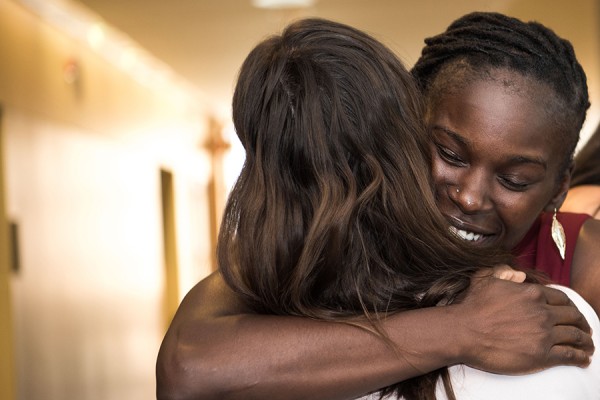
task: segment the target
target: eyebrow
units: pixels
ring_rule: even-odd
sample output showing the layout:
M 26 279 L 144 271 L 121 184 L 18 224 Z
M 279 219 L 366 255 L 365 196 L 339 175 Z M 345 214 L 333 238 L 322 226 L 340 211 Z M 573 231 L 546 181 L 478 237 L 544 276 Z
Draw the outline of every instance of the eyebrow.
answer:
M 512 164 L 523 164 L 527 163 L 540 165 L 542 168 L 547 169 L 547 164 L 544 159 L 531 157 L 521 156 L 513 156 L 508 160 Z
M 510 164 L 535 164 L 540 166 L 546 170 L 547 168 L 547 163 L 544 159 L 536 157 L 531 157 L 520 155 L 513 155 L 508 160 Z M 443 131 L 455 141 L 465 146 L 470 147 L 470 143 L 468 139 L 465 138 L 459 134 L 447 128 L 438 125 L 434 125 L 432 129 Z
M 468 140 L 457 133 L 444 127 L 438 125 L 434 125 L 433 128 L 435 130 L 440 130 L 444 132 L 454 140 L 466 146 L 470 146 L 470 142 Z

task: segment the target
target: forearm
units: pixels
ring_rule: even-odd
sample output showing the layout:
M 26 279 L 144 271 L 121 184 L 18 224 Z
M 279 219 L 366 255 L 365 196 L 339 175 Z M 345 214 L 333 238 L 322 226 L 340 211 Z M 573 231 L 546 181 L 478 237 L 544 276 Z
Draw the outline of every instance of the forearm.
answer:
M 296 399 L 351 399 L 366 393 L 447 365 L 462 363 L 491 372 L 509 374 L 521 374 L 561 364 L 586 366 L 594 349 L 585 320 L 564 293 L 538 285 L 521 284 L 487 278 L 472 285 L 467 296 L 460 304 L 402 312 L 381 322 L 393 346 L 388 344 L 380 337 L 363 329 L 343 323 L 322 322 L 303 318 L 260 315 L 249 313 L 218 276 L 214 275 L 191 290 L 182 303 L 163 342 L 157 362 L 157 398 L 162 399 Z
M 397 344 L 397 352 L 381 338 L 363 329 L 343 323 L 324 322 L 292 317 L 280 317 L 249 314 L 218 315 L 215 309 L 212 317 L 194 314 L 188 310 L 202 298 L 191 292 L 165 339 L 157 365 L 158 398 L 171 399 L 189 398 L 250 399 L 350 399 L 391 384 L 456 362 L 458 337 L 453 337 L 448 334 L 459 331 L 451 326 L 456 320 L 451 306 L 402 313 L 389 318 L 383 325 L 393 343 Z

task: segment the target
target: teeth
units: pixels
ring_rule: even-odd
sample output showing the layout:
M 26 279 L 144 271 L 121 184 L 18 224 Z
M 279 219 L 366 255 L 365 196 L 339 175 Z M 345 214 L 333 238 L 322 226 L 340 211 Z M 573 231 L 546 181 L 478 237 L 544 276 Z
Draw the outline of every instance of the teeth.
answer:
M 465 240 L 470 241 L 475 241 L 479 240 L 482 236 L 481 234 L 476 234 L 476 233 L 458 229 L 453 226 L 450 226 L 449 230 L 457 236 Z

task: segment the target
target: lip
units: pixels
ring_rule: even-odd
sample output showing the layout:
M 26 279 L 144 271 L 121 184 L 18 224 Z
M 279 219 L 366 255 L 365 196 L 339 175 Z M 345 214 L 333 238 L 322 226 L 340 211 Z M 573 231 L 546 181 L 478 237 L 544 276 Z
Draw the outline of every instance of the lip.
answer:
M 491 229 L 482 227 L 462 220 L 462 219 L 452 216 L 446 215 L 446 218 L 450 224 L 452 232 L 459 237 L 464 239 L 470 243 L 477 244 L 487 244 L 494 240 L 497 235 L 497 232 Z M 468 238 L 464 237 L 465 233 Z M 476 238 L 478 234 L 480 237 Z M 464 231 L 462 232 L 456 232 L 458 231 Z
M 485 228 L 465 221 L 457 217 L 453 216 L 446 215 L 446 219 L 448 220 L 451 225 L 458 229 L 464 230 L 484 235 L 489 236 L 498 233 L 494 230 L 489 228 Z

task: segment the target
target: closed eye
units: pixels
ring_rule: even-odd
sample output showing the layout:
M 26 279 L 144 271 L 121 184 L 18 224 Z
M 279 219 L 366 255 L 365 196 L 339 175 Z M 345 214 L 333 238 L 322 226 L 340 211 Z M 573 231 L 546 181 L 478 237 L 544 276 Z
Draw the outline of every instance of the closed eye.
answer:
M 454 166 L 463 166 L 467 163 L 457 154 L 448 148 L 438 143 L 436 145 L 437 151 L 440 157 L 446 162 Z
M 503 186 L 512 191 L 520 192 L 526 190 L 531 184 L 531 183 L 520 180 L 515 177 L 511 176 L 499 176 L 499 180 Z

